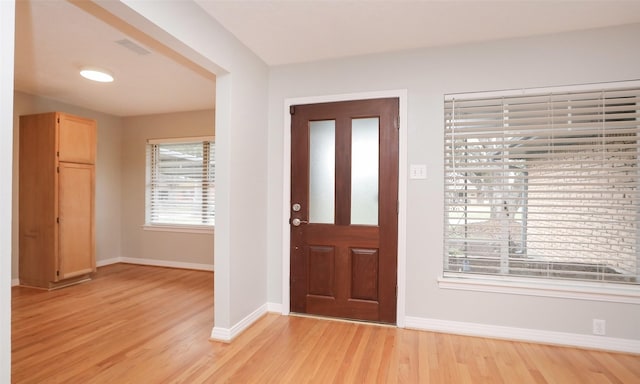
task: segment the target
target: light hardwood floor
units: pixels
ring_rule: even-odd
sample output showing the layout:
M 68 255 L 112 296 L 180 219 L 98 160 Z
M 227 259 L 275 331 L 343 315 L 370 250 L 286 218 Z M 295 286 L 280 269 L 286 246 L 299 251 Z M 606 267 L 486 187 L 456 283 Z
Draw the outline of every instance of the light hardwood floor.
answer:
M 209 341 L 213 320 L 213 273 L 207 272 L 118 264 L 100 268 L 94 281 L 50 292 L 18 287 L 13 287 L 12 320 L 12 383 L 360 383 L 640 383 L 640 356 L 452 335 L 292 316 L 266 315 L 230 344 Z

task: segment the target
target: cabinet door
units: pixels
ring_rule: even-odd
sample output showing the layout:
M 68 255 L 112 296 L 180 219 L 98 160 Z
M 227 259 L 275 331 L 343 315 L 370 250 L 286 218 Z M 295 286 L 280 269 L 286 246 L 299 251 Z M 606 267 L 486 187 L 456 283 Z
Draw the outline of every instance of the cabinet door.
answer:
M 66 162 L 93 164 L 95 163 L 96 149 L 96 125 L 95 121 L 61 113 L 59 116 L 58 146 L 59 156 L 59 161 Z
M 95 247 L 94 226 L 94 166 L 85 164 L 60 163 L 59 180 L 59 274 L 58 279 L 60 280 L 88 273 L 95 271 L 95 260 L 94 251 Z

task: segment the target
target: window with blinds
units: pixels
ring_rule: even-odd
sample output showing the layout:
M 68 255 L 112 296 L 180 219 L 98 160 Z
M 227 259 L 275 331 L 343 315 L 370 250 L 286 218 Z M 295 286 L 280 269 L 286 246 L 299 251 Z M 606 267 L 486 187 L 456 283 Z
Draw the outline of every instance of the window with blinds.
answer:
M 159 140 L 149 140 L 147 147 L 148 180 L 147 187 L 147 225 L 182 225 L 213 226 L 215 215 L 215 147 L 213 138 L 187 138 L 183 139 Z
M 496 94 L 446 95 L 445 100 L 445 243 L 444 276 L 493 275 L 640 284 L 640 264 L 638 248 L 639 172 L 640 86 L 617 84 L 590 89 L 514 92 Z

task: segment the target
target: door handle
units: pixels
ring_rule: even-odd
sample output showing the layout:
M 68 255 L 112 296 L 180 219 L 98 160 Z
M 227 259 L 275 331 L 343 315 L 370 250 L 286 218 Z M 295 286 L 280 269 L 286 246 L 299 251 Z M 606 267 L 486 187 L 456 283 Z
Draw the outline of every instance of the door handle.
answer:
M 305 224 L 309 223 L 308 222 L 308 221 L 301 220 L 298 218 L 293 218 L 291 222 L 292 225 L 297 227 L 304 223 Z

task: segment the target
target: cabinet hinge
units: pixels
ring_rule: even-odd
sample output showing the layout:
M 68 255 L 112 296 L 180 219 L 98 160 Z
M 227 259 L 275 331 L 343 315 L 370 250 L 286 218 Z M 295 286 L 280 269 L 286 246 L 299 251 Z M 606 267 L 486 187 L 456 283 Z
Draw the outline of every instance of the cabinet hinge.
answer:
M 57 151 L 56 154 L 57 157 L 59 157 L 59 151 Z
M 57 173 L 61 172 L 60 171 L 60 169 L 58 166 L 57 168 Z
M 58 269 L 56 272 L 56 276 L 60 277 L 58 276 L 60 276 L 60 272 Z
M 58 125 L 60 123 L 60 119 L 58 116 L 57 121 Z
M 60 223 L 60 219 L 58 216 L 56 219 L 56 223 Z
M 295 107 L 296 106 L 292 105 L 290 107 L 290 115 L 294 115 L 295 113 Z

